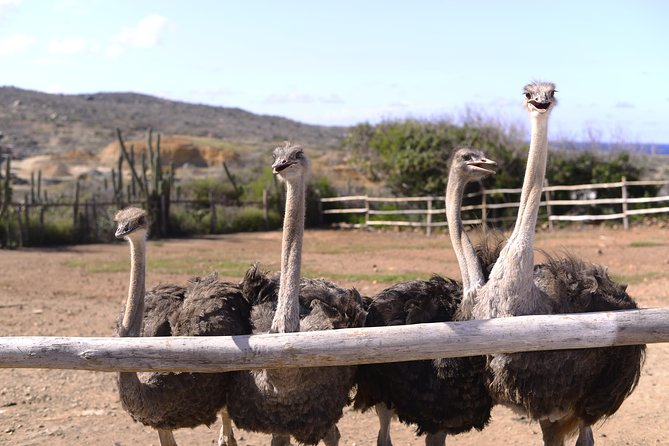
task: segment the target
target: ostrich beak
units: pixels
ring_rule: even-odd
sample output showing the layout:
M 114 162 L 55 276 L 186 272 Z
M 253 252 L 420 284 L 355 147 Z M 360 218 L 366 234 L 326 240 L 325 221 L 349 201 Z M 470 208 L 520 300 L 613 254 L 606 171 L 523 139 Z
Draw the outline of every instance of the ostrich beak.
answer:
M 486 158 L 482 158 L 475 161 L 471 161 L 467 162 L 467 165 L 471 166 L 478 170 L 480 170 L 488 174 L 495 174 L 496 172 L 491 168 L 498 165 L 495 161 Z
M 126 236 L 136 228 L 129 223 L 124 223 L 126 224 L 119 224 L 115 232 L 115 237 L 119 238 L 123 238 Z
M 272 165 L 273 172 L 274 174 L 278 174 L 278 173 L 295 164 L 295 162 L 290 162 L 285 160 L 281 160 Z

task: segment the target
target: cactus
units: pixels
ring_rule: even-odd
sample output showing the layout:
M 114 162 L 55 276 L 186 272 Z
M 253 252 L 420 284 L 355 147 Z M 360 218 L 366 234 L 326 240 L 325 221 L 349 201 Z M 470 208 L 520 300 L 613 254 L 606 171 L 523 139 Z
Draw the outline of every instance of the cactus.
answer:
M 8 153 L 5 159 L 5 173 L 3 181 L 2 194 L 2 206 L 0 209 L 0 217 L 7 216 L 9 207 L 11 203 L 12 198 L 11 177 L 11 158 Z
M 77 239 L 79 232 L 78 230 L 79 226 L 79 208 L 80 186 L 80 182 L 78 178 L 75 184 L 74 202 L 73 207 L 73 228 L 75 239 Z
M 31 172 L 30 177 L 30 199 L 29 203 L 33 204 L 36 202 L 35 193 L 35 177 L 34 172 Z M 28 200 L 26 196 L 25 204 L 26 203 L 28 203 Z
M 38 169 L 37 184 L 37 189 L 36 193 L 38 202 L 41 202 L 42 181 L 42 173 L 41 168 L 39 171 Z M 46 189 L 44 192 L 45 192 L 46 195 Z
M 118 169 L 117 185 L 118 187 L 116 197 L 117 205 L 120 209 L 122 207 L 123 199 L 123 174 L 122 170 L 123 164 L 123 155 L 119 154 L 117 163 Z
M 223 165 L 224 169 L 227 176 L 235 192 L 235 200 L 238 205 L 241 205 L 240 198 L 242 194 L 242 191 L 238 186 L 235 180 L 234 175 L 232 175 L 228 167 L 226 162 L 224 160 Z
M 167 174 L 163 174 L 163 162 L 160 145 L 161 141 L 160 133 L 156 136 L 154 149 L 153 130 L 149 129 L 147 133 L 147 147 L 141 156 L 141 178 L 136 168 L 135 163 L 136 158 L 132 146 L 130 153 L 125 147 L 120 129 L 116 129 L 121 151 L 122 158 L 128 163 L 132 176 L 131 186 L 128 190 L 128 196 L 137 194 L 134 187 L 138 187 L 147 211 L 151 217 L 152 225 L 152 234 L 159 236 L 167 236 L 167 223 L 169 219 L 169 211 L 171 191 L 175 184 L 174 169 L 172 164 Z
M 137 181 L 140 187 L 142 193 L 146 195 L 146 191 L 145 184 L 141 182 L 135 168 L 134 162 L 131 162 L 130 157 L 123 141 L 121 131 L 117 127 L 116 131 L 121 151 L 121 157 L 125 158 L 130 168 L 131 173 L 133 178 Z
M 134 199 L 137 194 L 137 178 L 133 175 L 131 175 L 131 187 L 129 188 L 128 197 L 130 199 Z M 131 145 L 130 150 L 129 163 L 134 170 L 135 162 L 135 157 L 134 146 Z

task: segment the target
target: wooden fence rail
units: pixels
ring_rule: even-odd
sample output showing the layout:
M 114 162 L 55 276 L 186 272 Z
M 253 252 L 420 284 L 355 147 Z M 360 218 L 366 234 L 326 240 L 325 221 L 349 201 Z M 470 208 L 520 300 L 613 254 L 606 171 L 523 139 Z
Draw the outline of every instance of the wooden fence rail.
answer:
M 167 371 L 217 372 L 261 368 L 286 368 L 391 362 L 511 352 L 602 347 L 669 342 L 669 307 L 611 312 L 509 317 L 487 320 L 334 330 L 281 334 L 223 337 L 90 338 L 84 337 L 0 337 L 0 368 L 30 368 L 73 369 L 99 371 Z
M 669 206 L 660 206 L 641 209 L 629 209 L 628 205 L 644 204 L 649 205 L 669 201 L 669 194 L 653 197 L 628 198 L 628 186 L 669 186 L 669 180 L 637 181 L 626 181 L 624 176 L 620 182 L 561 186 L 548 186 L 543 187 L 544 199 L 540 205 L 546 211 L 539 216 L 547 222 L 551 230 L 555 221 L 575 222 L 614 220 L 622 220 L 625 229 L 629 228 L 629 217 L 637 215 L 662 214 L 669 214 Z M 321 198 L 322 215 L 358 215 L 364 217 L 364 223 L 353 223 L 352 227 L 381 226 L 395 226 L 424 227 L 429 236 L 433 228 L 447 226 L 446 221 L 435 221 L 434 215 L 445 215 L 445 198 L 440 196 L 410 197 L 371 197 L 364 195 Z M 520 195 L 522 189 L 505 188 L 485 190 L 465 195 L 465 199 L 480 197 L 480 204 L 462 206 L 462 211 L 474 211 L 481 217 L 465 220 L 463 224 L 483 224 L 513 221 L 516 217 L 489 217 L 486 211 L 518 208 L 520 203 L 516 201 L 493 203 L 491 198 L 509 194 Z M 612 205 L 620 207 L 620 212 L 596 215 L 564 215 L 555 213 L 555 206 L 600 206 Z M 580 191 L 592 191 L 600 189 L 620 189 L 620 198 L 591 198 L 587 199 L 577 198 L 566 200 L 552 198 L 552 193 L 563 191 L 573 192 Z M 408 209 L 376 209 L 371 205 L 376 203 L 411 204 L 425 203 L 418 208 Z M 420 216 L 420 220 L 396 219 L 379 219 L 374 216 Z M 341 203 L 352 203 L 352 207 L 342 208 L 331 208 L 332 204 L 337 206 Z

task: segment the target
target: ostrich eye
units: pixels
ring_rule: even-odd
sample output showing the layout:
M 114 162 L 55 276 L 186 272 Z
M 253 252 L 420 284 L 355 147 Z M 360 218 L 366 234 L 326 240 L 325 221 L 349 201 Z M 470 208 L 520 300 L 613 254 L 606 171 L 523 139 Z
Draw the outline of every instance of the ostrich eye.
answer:
M 296 159 L 302 159 L 303 157 L 303 152 L 297 152 L 295 156 Z
M 531 99 L 531 94 L 527 92 L 524 94 L 526 99 Z
M 551 90 L 550 95 L 551 98 L 553 98 L 555 93 L 555 90 Z
M 145 225 L 146 223 L 146 219 L 144 217 L 140 217 L 142 218 L 138 219 L 138 225 Z
M 470 154 L 466 154 L 461 158 L 465 161 L 470 161 L 472 159 L 472 155 Z

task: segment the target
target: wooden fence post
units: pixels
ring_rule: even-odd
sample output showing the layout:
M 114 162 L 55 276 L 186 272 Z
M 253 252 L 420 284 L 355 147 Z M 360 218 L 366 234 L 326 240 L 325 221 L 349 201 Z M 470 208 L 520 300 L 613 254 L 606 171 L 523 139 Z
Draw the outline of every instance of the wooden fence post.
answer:
M 217 222 L 216 205 L 214 201 L 213 191 L 209 191 L 210 213 L 210 234 L 214 234 L 216 232 Z
M 92 234 L 94 234 L 93 241 L 95 241 L 98 239 L 99 235 L 98 218 L 97 205 L 96 200 L 94 195 L 91 200 L 91 218 L 93 226 L 92 230 Z
M 623 226 L 625 230 L 629 229 L 629 224 L 627 212 L 628 211 L 627 194 L 626 177 L 622 175 L 621 180 L 622 207 L 623 221 Z
M 550 203 L 551 199 L 551 194 L 549 190 L 545 191 L 546 208 L 548 223 L 549 232 L 550 230 L 552 233 L 553 227 L 553 223 L 551 219 L 552 212 L 552 208 Z M 549 186 L 549 182 L 547 178 L 545 178 L 544 181 L 544 187 L 548 187 Z
M 481 203 L 481 224 L 484 232 L 486 230 L 487 226 L 487 199 L 486 190 L 482 184 L 481 186 L 481 192 L 482 196 Z
M 365 210 L 365 225 L 366 229 L 368 226 L 369 218 L 370 204 L 369 206 L 368 196 L 366 195 L 364 196 Z
M 162 238 L 167 236 L 167 219 L 168 221 L 166 197 L 164 194 L 160 194 L 160 201 L 161 233 Z
M 25 228 L 23 240 L 26 245 L 30 245 L 30 213 L 29 208 L 28 195 L 25 196 L 24 205 L 24 216 Z
M 23 247 L 23 234 L 22 213 L 21 206 L 22 205 L 18 204 L 16 205 L 17 227 L 18 231 L 17 232 L 18 237 L 17 240 L 17 245 L 19 248 Z
M 431 197 L 427 197 L 427 206 L 426 227 L 426 233 L 428 237 L 431 236 L 432 222 L 432 199 L 434 199 L 430 196 Z
M 317 212 L 317 219 L 318 217 L 317 226 L 322 228 L 324 219 L 323 218 L 323 208 L 322 203 L 321 196 L 320 192 L 316 189 L 315 188 L 314 192 L 316 196 Z

